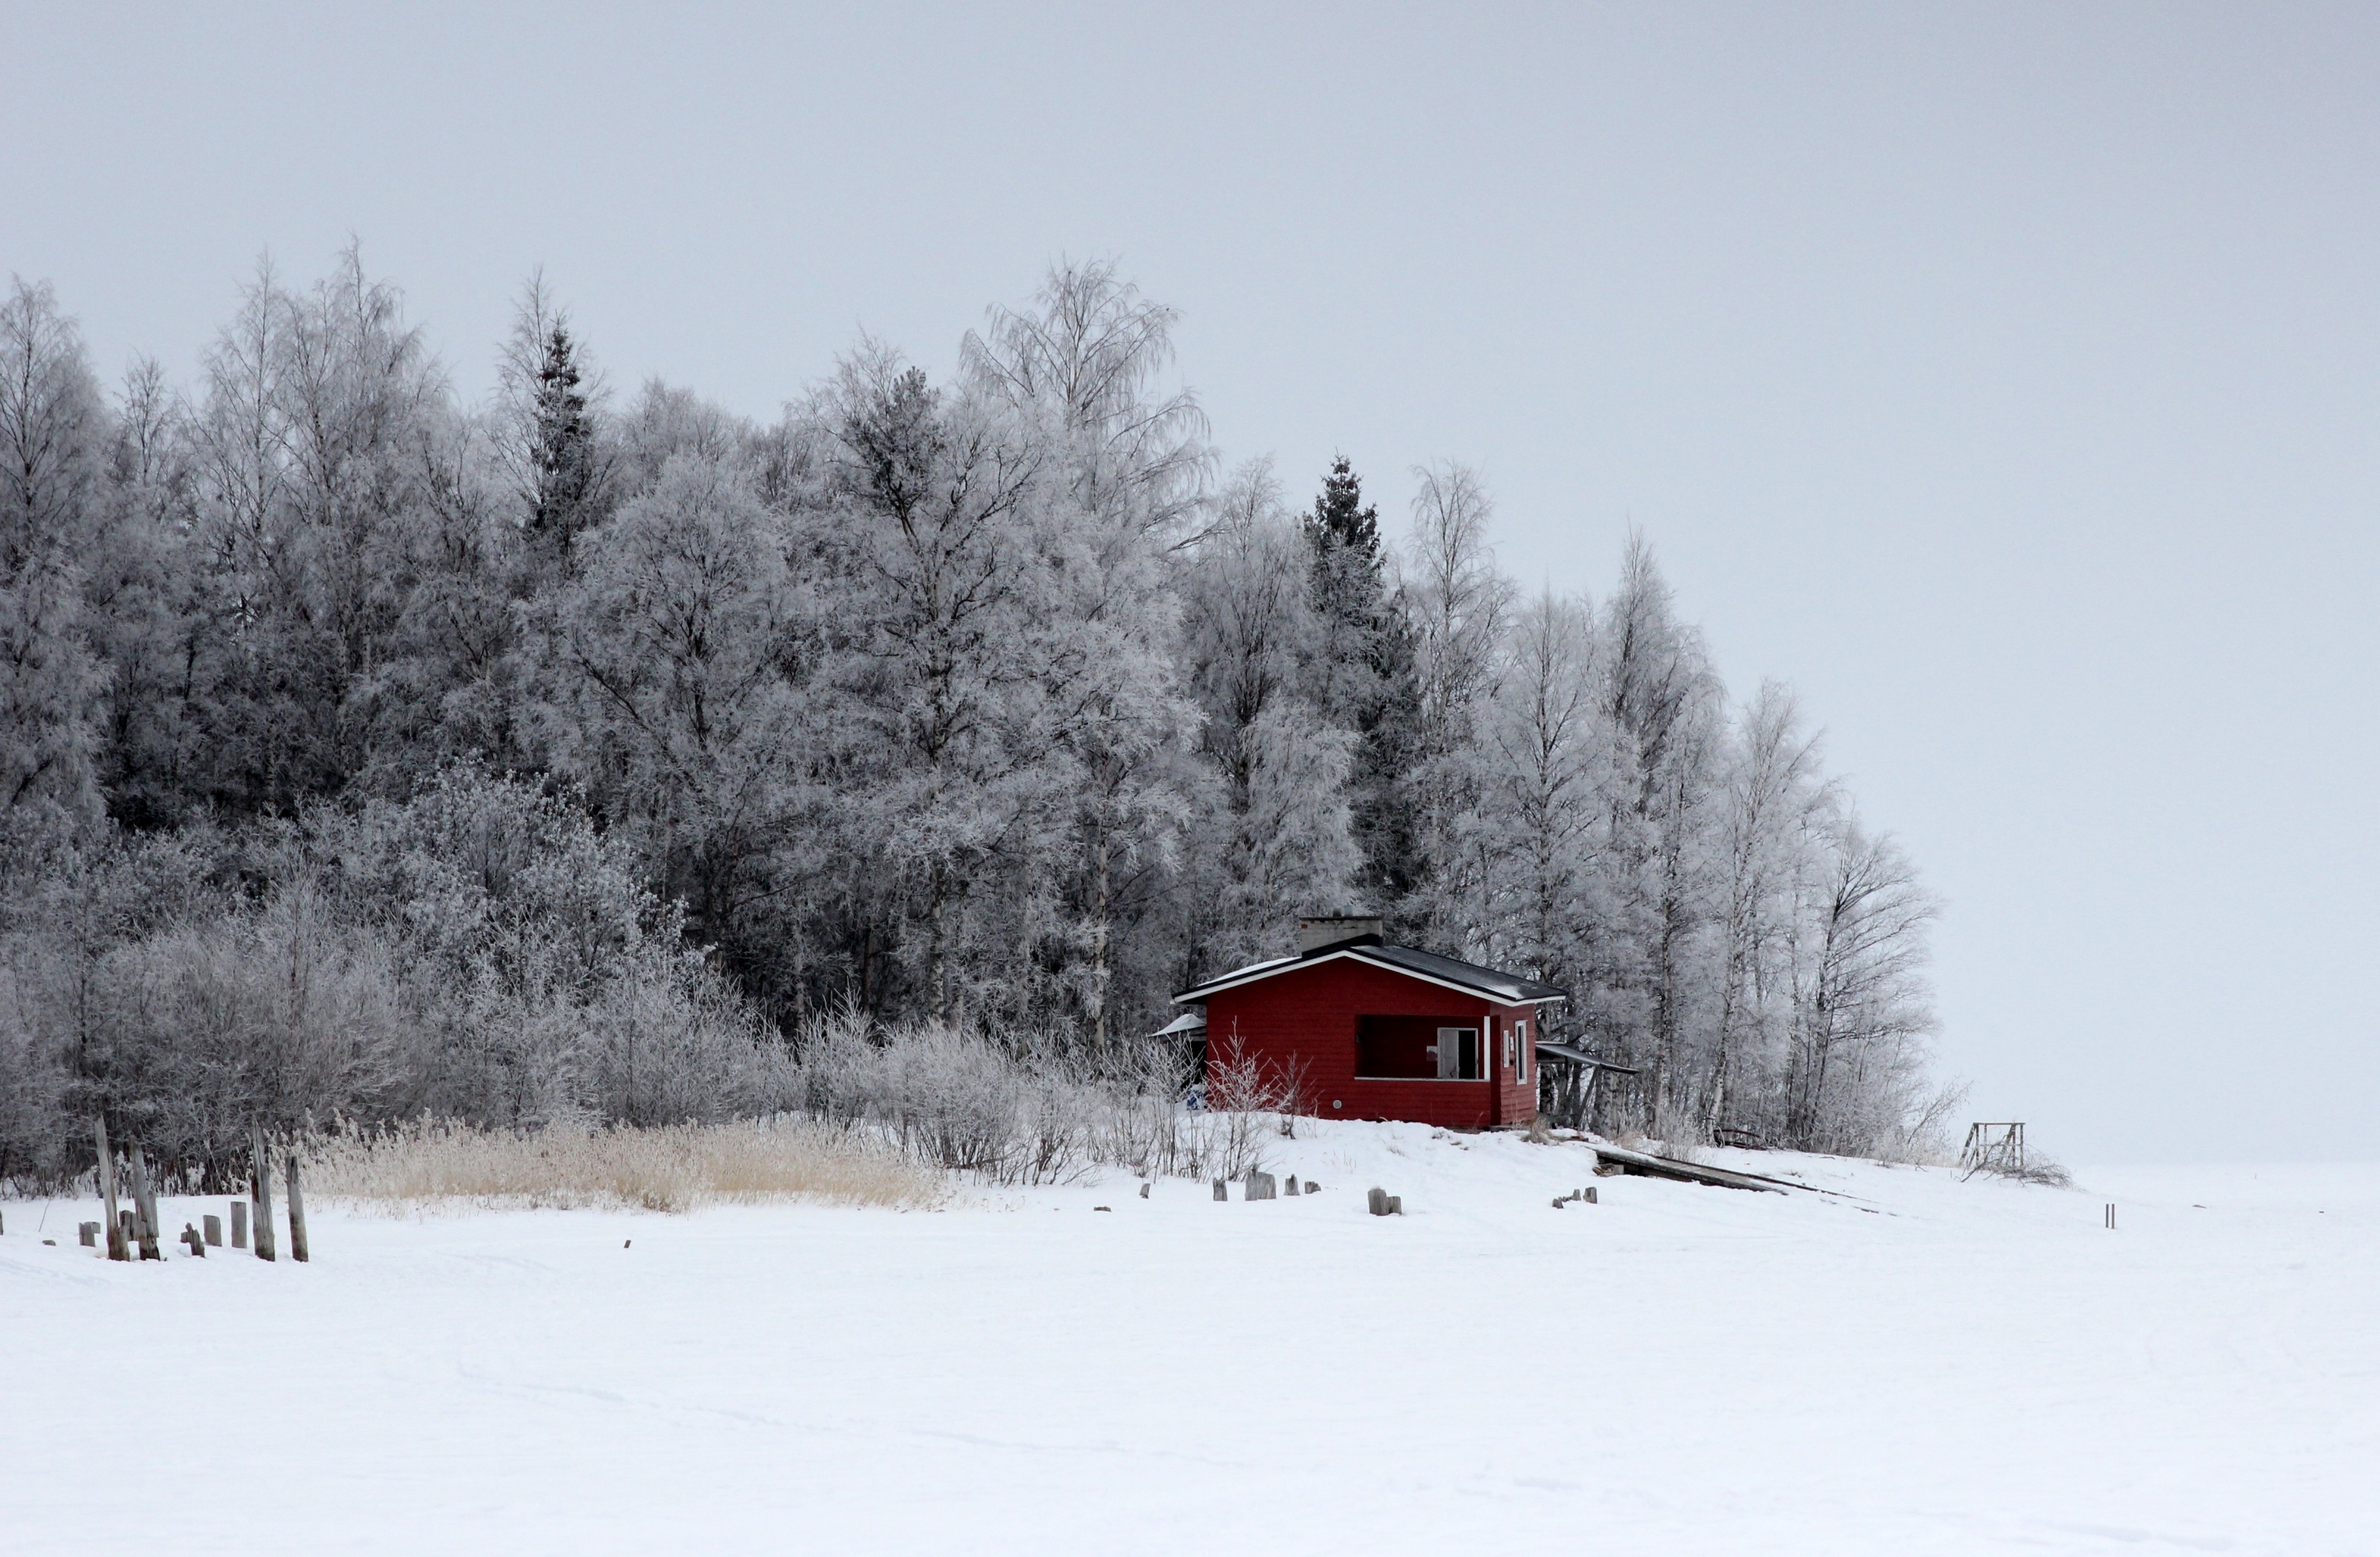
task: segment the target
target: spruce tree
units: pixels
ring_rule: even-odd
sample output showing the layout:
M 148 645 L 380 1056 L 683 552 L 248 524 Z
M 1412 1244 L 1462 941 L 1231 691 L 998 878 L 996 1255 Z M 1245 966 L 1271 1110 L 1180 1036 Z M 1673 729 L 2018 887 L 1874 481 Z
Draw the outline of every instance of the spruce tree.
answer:
M 1390 592 L 1376 507 L 1364 501 L 1360 480 L 1345 456 L 1336 457 L 1303 528 L 1312 553 L 1311 600 L 1325 634 L 1316 700 L 1331 723 L 1357 734 L 1360 743 L 1351 785 L 1354 833 L 1366 858 L 1360 886 L 1389 912 L 1412 886 L 1413 828 L 1403 782 L 1414 759 L 1417 692 L 1410 632 Z
M 574 343 L 565 323 L 556 322 L 545 335 L 532 386 L 533 440 L 529 454 L 531 480 L 529 527 L 531 532 L 557 546 L 566 546 L 573 536 L 592 522 L 598 471 L 594 430 Z

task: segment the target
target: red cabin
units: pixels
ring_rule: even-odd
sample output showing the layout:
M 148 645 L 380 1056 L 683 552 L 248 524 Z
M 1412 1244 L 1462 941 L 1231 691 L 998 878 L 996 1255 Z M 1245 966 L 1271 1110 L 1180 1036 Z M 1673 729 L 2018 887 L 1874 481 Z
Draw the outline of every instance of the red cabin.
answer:
M 1524 1124 L 1536 1117 L 1537 1082 L 1534 1052 L 1541 1008 L 1566 1001 L 1565 992 L 1537 981 L 1419 950 L 1384 943 L 1378 918 L 1301 919 L 1299 955 L 1253 964 L 1175 995 L 1176 1005 L 1205 1008 L 1205 1073 L 1211 1094 L 1224 1067 L 1244 1063 L 1271 1082 L 1296 1077 L 1303 1109 L 1324 1117 L 1411 1121 L 1461 1129 Z M 1186 1015 L 1166 1033 L 1187 1037 L 1196 1030 Z

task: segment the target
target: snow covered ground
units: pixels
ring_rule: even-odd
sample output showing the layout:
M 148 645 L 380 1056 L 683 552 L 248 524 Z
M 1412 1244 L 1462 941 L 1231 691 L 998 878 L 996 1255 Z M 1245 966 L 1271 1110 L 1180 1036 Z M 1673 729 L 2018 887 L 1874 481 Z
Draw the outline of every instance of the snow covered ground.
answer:
M 1179 1181 L 987 1194 L 931 1214 L 786 1207 L 661 1215 L 523 1211 L 396 1220 L 315 1210 L 310 1267 L 232 1254 L 113 1267 L 74 1246 L 89 1204 L 7 1204 L 0 1251 L 0 1551 L 50 1552 L 1433 1552 L 1496 1549 L 1691 1553 L 2380 1553 L 2380 1166 L 2095 1172 L 2070 1193 L 1824 1159 L 1726 1152 L 1718 1161 L 1840 1189 L 1857 1201 L 1592 1177 L 1582 1148 L 1316 1122 L 1274 1154 L 1324 1192 L 1249 1205 Z M 1404 1217 L 1364 1214 L 1371 1184 L 1403 1196 Z M 1553 1210 L 1554 1194 L 1593 1182 L 1602 1204 Z M 169 1201 L 169 1232 L 203 1208 Z

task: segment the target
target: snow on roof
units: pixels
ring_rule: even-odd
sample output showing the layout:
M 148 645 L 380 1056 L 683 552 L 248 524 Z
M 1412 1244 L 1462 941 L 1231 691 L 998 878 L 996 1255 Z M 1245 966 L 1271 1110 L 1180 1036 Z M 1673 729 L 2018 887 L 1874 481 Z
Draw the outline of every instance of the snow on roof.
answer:
M 1323 947 L 1301 956 L 1278 958 L 1252 964 L 1204 982 L 1172 997 L 1177 1004 L 1199 1002 L 1220 990 L 1259 980 L 1306 964 L 1349 957 L 1512 1004 L 1537 1004 L 1568 1000 L 1566 991 L 1536 980 L 1414 948 L 1380 943 L 1367 940 Z
M 1206 1031 L 1207 1023 L 1202 1012 L 1185 1012 L 1161 1028 L 1148 1035 L 1151 1039 L 1177 1038 Z

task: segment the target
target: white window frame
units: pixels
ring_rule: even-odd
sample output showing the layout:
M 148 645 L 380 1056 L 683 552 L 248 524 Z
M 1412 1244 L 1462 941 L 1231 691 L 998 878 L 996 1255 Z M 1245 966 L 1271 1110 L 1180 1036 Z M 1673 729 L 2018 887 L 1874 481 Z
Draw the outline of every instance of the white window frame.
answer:
M 1437 1029 L 1438 1041 L 1427 1047 L 1437 1058 L 1438 1080 L 1482 1079 L 1478 1077 L 1463 1078 L 1460 1072 L 1461 1037 L 1466 1033 L 1472 1035 L 1475 1046 L 1484 1048 L 1482 1028 L 1475 1026 L 1443 1026 Z M 1484 1052 L 1480 1057 L 1484 1063 Z

